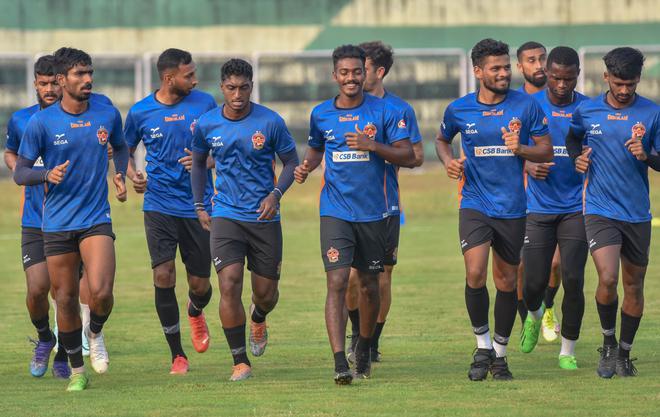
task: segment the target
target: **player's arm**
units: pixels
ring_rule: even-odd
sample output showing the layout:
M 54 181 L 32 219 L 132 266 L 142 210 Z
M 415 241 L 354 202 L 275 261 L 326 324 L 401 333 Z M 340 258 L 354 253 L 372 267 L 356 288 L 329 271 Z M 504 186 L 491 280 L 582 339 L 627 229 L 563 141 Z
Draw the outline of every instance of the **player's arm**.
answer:
M 283 164 L 282 170 L 273 190 L 261 201 L 259 209 L 256 211 L 260 214 L 257 220 L 271 220 L 277 213 L 279 203 L 284 194 L 292 184 L 294 180 L 294 171 L 298 165 L 299 161 L 295 148 L 292 150 L 278 155 Z
M 412 146 L 414 154 L 414 162 L 412 166 L 409 168 L 419 167 L 423 164 L 424 160 L 424 151 L 423 144 L 420 140 L 420 142 L 414 143 Z
M 147 179 L 141 171 L 136 169 L 134 154 L 137 147 L 129 147 L 129 153 L 130 157 L 127 169 L 127 177 L 130 178 L 133 183 L 133 187 L 136 193 L 141 194 L 146 191 L 147 183 Z
M 438 157 L 445 167 L 448 177 L 454 179 L 459 179 L 463 176 L 464 168 L 465 156 L 460 157 L 460 159 L 456 159 L 453 154 L 453 150 L 450 142 L 440 133 L 437 136 L 435 141 L 436 153 Z
M 14 171 L 16 163 L 18 156 L 16 152 L 9 149 L 6 149 L 4 153 L 4 161 L 7 167 L 10 171 Z
M 35 185 L 47 182 L 58 184 L 63 181 L 69 164 L 68 160 L 64 163 L 59 165 L 54 168 L 49 170 L 33 169 L 35 160 L 27 159 L 19 155 L 16 162 L 14 173 L 14 181 L 19 185 Z
M 192 155 L 191 178 L 191 185 L 194 204 L 198 219 L 205 230 L 210 231 L 211 219 L 209 215 L 206 211 L 204 200 L 207 180 L 207 168 L 208 152 L 201 152 L 193 150 Z
M 305 182 L 308 175 L 311 172 L 319 166 L 322 160 L 324 153 L 324 147 L 317 148 L 309 146 L 306 151 L 303 159 L 303 163 L 294 168 L 294 177 L 295 181 L 301 184 Z
M 583 136 L 576 133 L 572 128 L 569 129 L 565 142 L 566 148 L 569 156 L 574 162 L 576 170 L 581 173 L 586 173 L 591 162 L 589 156 L 591 152 L 591 148 L 583 146 Z
M 549 135 L 547 134 L 540 136 L 531 136 L 535 144 L 534 146 L 523 145 L 520 141 L 519 132 L 515 131 L 510 131 L 503 127 L 501 128 L 502 138 L 507 148 L 514 154 L 528 161 L 540 163 L 545 162 L 551 162 L 553 158 L 553 149 L 551 140 Z
M 356 123 L 355 132 L 349 132 L 345 133 L 346 144 L 349 148 L 354 150 L 374 152 L 379 156 L 392 164 L 410 168 L 414 167 L 415 157 L 410 141 L 408 138 L 394 142 L 391 145 L 378 142 L 369 138 L 369 136 L 359 129 Z

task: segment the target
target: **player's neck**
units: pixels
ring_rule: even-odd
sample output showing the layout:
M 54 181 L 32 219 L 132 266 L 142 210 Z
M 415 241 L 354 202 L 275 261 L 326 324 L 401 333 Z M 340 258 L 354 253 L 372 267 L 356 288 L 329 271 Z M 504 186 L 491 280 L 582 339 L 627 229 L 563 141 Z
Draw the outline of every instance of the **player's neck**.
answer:
M 488 89 L 483 87 L 479 88 L 477 99 L 480 103 L 488 105 L 498 104 L 502 102 L 506 98 L 506 94 L 500 94 Z
M 239 120 L 245 118 L 251 111 L 252 104 L 251 102 L 241 110 L 235 110 L 226 104 L 222 106 L 222 113 L 224 117 L 230 120 Z
M 616 100 L 612 95 L 610 91 L 609 90 L 606 94 L 606 102 L 612 107 L 616 109 L 623 109 L 630 106 L 635 101 L 636 97 L 636 93 L 634 94 L 633 95 L 629 101 L 625 103 L 622 103 Z
M 561 98 L 556 96 L 551 93 L 549 89 L 548 88 L 547 93 L 548 99 L 552 105 L 559 106 L 565 106 L 570 104 L 573 103 L 575 95 L 575 94 L 574 90 L 570 95 L 565 98 Z
M 545 85 L 540 87 L 538 87 L 530 83 L 526 82 L 524 84 L 524 91 L 528 94 L 534 94 L 544 89 L 545 87 Z
M 172 105 L 176 104 L 181 101 L 184 97 L 169 91 L 161 86 L 161 88 L 156 91 L 155 96 L 157 101 L 163 104 L 168 105 Z
M 61 106 L 63 110 L 67 113 L 72 114 L 80 114 L 86 111 L 89 105 L 89 100 L 84 100 L 80 101 L 73 98 L 73 97 L 69 96 L 65 93 L 62 97 L 61 102 Z
M 352 108 L 357 107 L 363 102 L 364 98 L 364 93 L 360 92 L 361 93 L 353 97 L 346 96 L 340 93 L 335 100 L 335 106 L 340 109 L 345 108 Z
M 373 88 L 370 92 L 369 90 L 368 93 L 379 98 L 383 98 L 384 97 L 386 92 L 385 91 L 383 84 L 381 83 Z

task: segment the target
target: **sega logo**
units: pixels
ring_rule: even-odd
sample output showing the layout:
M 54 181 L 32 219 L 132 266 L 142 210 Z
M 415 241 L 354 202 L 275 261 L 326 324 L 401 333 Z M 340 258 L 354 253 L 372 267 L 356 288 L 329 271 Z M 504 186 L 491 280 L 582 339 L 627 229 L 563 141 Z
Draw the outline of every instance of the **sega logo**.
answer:
M 501 157 L 514 156 L 513 152 L 505 146 L 480 146 L 474 148 L 474 153 L 475 157 Z
M 332 153 L 332 158 L 333 162 L 364 162 L 370 160 L 370 156 L 368 151 L 356 151 L 338 152 L 336 151 Z
M 553 146 L 553 148 L 554 156 L 563 157 L 569 157 L 568 151 L 567 150 L 565 146 Z

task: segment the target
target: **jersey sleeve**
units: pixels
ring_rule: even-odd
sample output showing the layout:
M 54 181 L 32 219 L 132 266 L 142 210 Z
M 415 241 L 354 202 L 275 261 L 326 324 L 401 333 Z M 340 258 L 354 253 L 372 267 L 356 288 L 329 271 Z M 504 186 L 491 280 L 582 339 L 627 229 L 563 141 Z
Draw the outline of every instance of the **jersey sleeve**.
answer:
M 657 107 L 654 124 L 653 125 L 653 129 L 651 133 L 651 146 L 654 151 L 659 152 L 660 148 L 660 107 Z
M 584 126 L 584 121 L 580 110 L 582 105 L 580 105 L 573 111 L 570 123 L 570 128 L 574 135 L 583 139 L 586 133 L 586 130 Z
M 21 156 L 26 159 L 34 161 L 43 154 L 44 142 L 43 144 L 44 131 L 43 127 L 38 117 L 32 117 L 28 123 L 22 138 L 18 151 L 19 156 Z
M 284 121 L 281 117 L 277 116 L 273 130 L 272 141 L 273 139 L 273 147 L 276 153 L 281 154 L 287 153 L 295 149 L 295 142 Z
M 125 142 L 124 136 L 125 137 L 124 133 L 122 129 L 122 120 L 121 115 L 118 110 L 114 107 L 114 112 L 115 112 L 112 129 L 111 131 L 111 135 L 108 140 L 110 144 L 114 147 L 121 147 Z
M 422 136 L 419 128 L 414 109 L 412 106 L 408 106 L 404 113 L 404 117 L 403 121 L 407 126 L 411 143 L 414 144 L 418 143 L 422 141 Z
M 8 122 L 7 126 L 6 147 L 8 150 L 17 153 L 20 146 L 20 142 L 21 138 L 17 129 L 13 115 Z
M 404 113 L 400 111 L 394 110 L 386 106 L 383 116 L 384 117 L 383 124 L 386 137 L 386 143 L 391 144 L 401 140 L 409 139 L 410 137 L 408 126 L 406 125 Z
M 206 140 L 203 132 L 204 130 L 203 126 L 201 126 L 199 119 L 193 131 L 192 146 L 192 151 L 195 152 L 207 154 L 209 152 L 210 148 Z
M 548 120 L 543 109 L 539 103 L 534 99 L 530 99 L 530 104 L 528 109 L 529 123 L 530 128 L 529 131 L 530 136 L 536 137 L 540 137 L 549 134 L 548 124 Z
M 325 143 L 325 139 L 323 135 L 316 122 L 315 112 L 313 111 L 310 117 L 310 127 L 308 139 L 308 146 L 309 146 L 315 149 L 320 149 L 324 147 Z
M 134 148 L 138 146 L 138 145 L 142 139 L 140 132 L 139 126 L 134 113 L 133 110 L 130 110 L 126 118 L 126 122 L 124 128 L 124 136 L 127 143 L 130 148 Z
M 440 133 L 441 139 L 451 143 L 454 137 L 459 131 L 458 125 L 455 118 L 452 106 L 451 105 L 446 108 L 444 113 L 443 120 L 440 126 Z

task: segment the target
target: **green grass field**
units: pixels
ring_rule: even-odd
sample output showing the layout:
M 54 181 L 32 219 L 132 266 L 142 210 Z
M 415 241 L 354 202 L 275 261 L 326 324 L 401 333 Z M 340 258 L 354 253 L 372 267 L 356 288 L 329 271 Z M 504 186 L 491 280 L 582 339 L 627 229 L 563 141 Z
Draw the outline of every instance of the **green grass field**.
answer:
M 470 382 L 466 375 L 475 343 L 464 304 L 464 267 L 458 242 L 456 185 L 436 166 L 417 174 L 404 172 L 401 179 L 407 224 L 402 228 L 399 262 L 394 276 L 392 309 L 382 339 L 383 362 L 374 366 L 373 379 L 342 388 L 332 383 L 333 365 L 323 318 L 325 279 L 319 250 L 317 198 L 319 176 L 302 186 L 296 184 L 283 201 L 284 257 L 280 303 L 269 317 L 270 344 L 265 355 L 252 361 L 254 378 L 241 383 L 228 383 L 232 362 L 217 315 L 218 285 L 206 313 L 212 335 L 211 348 L 204 354 L 195 353 L 191 345 L 187 320 L 182 314 L 184 345 L 191 363 L 191 373 L 182 377 L 169 376 L 169 354 L 154 307 L 151 273 L 142 222 L 141 197 L 131 194 L 126 205 L 112 204 L 118 264 L 115 288 L 115 308 L 105 330 L 111 361 L 107 375 L 91 374 L 91 389 L 71 395 L 65 392 L 66 382 L 53 379 L 49 371 L 43 379 L 32 378 L 27 371 L 32 349 L 25 337 L 35 335 L 24 305 L 25 288 L 20 259 L 20 233 L 18 225 L 19 189 L 8 180 L 0 181 L 0 246 L 0 344 L 0 416 L 371 416 L 541 416 L 660 416 L 660 357 L 656 348 L 660 342 L 660 247 L 654 238 L 647 281 L 646 311 L 632 351 L 640 373 L 637 378 L 600 380 L 595 373 L 601 336 L 593 298 L 596 282 L 593 264 L 589 258 L 586 287 L 586 314 L 577 353 L 580 370 L 572 373 L 557 368 L 559 345 L 542 342 L 532 354 L 522 355 L 517 348 L 520 325 L 518 320 L 511 339 L 509 363 L 516 380 L 509 382 Z M 654 207 L 660 211 L 660 184 L 655 177 Z M 180 307 L 185 305 L 186 284 L 177 286 Z

